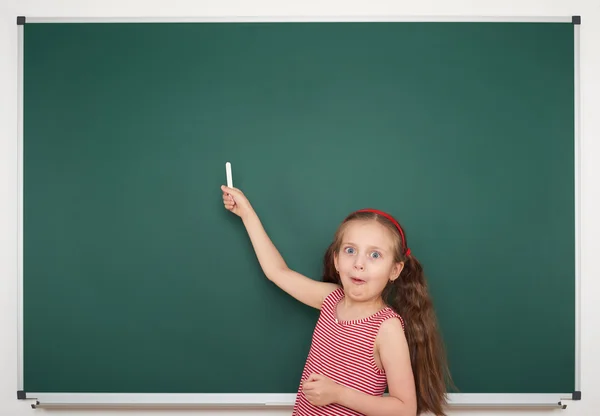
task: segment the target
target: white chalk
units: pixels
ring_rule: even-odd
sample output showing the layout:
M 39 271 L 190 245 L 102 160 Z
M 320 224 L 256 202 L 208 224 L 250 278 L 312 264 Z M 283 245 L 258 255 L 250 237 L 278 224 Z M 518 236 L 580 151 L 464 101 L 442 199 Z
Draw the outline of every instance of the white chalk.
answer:
M 231 164 L 230 162 L 226 162 L 226 169 L 227 185 L 229 188 L 233 187 L 232 176 Z

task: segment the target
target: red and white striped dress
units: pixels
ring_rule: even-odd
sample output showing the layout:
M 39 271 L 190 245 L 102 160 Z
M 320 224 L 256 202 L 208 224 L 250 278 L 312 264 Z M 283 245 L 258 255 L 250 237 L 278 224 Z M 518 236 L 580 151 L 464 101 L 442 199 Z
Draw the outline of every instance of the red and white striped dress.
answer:
M 375 340 L 381 325 L 385 320 L 392 318 L 399 318 L 404 329 L 404 323 L 401 317 L 390 307 L 385 308 L 367 318 L 348 321 L 340 321 L 336 319 L 336 307 L 339 301 L 344 298 L 344 290 L 340 288 L 335 290 L 324 300 L 318 320 L 313 334 L 312 343 L 302 375 L 292 416 L 319 415 L 363 415 L 353 410 L 337 404 L 323 406 L 313 406 L 306 398 L 302 390 L 302 383 L 312 373 L 324 375 L 347 387 L 355 389 L 370 395 L 381 396 L 385 391 L 387 384 L 385 372 L 377 367 L 374 358 L 374 350 Z

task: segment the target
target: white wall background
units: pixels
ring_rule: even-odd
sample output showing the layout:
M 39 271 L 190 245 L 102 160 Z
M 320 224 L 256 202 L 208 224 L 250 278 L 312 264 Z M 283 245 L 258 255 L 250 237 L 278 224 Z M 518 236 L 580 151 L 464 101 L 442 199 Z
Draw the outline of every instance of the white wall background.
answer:
M 15 416 L 46 414 L 61 416 L 125 416 L 147 414 L 154 416 L 194 415 L 259 415 L 282 416 L 291 414 L 291 409 L 264 411 L 238 410 L 169 410 L 134 411 L 130 410 L 32 410 L 28 403 L 17 401 L 17 90 L 17 35 L 16 16 L 98 17 L 191 16 L 365 16 L 450 15 L 473 16 L 565 16 L 582 15 L 581 38 L 582 179 L 582 263 L 581 378 L 582 402 L 570 402 L 567 410 L 452 410 L 451 415 L 485 416 L 600 415 L 600 326 L 600 265 L 597 261 L 600 248 L 600 177 L 600 0 L 368 0 L 299 0 L 294 2 L 281 0 L 196 0 L 97 0 L 0 0 L 0 415 Z

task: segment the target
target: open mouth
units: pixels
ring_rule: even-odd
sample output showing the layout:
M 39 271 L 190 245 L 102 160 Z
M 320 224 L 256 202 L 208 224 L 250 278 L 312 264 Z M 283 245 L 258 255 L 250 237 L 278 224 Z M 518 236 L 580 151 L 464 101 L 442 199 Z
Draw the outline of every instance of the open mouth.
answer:
M 361 285 L 365 283 L 366 283 L 366 281 L 355 277 L 351 277 L 351 280 L 354 284 Z

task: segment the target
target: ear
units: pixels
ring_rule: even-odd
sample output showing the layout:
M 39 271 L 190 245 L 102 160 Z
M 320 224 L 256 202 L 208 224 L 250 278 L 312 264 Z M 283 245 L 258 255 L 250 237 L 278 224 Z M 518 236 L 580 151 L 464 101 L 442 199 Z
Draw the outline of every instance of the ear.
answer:
M 397 264 L 396 262 L 392 269 L 390 279 L 391 281 L 395 281 L 400 275 L 404 267 L 404 262 L 398 262 Z

